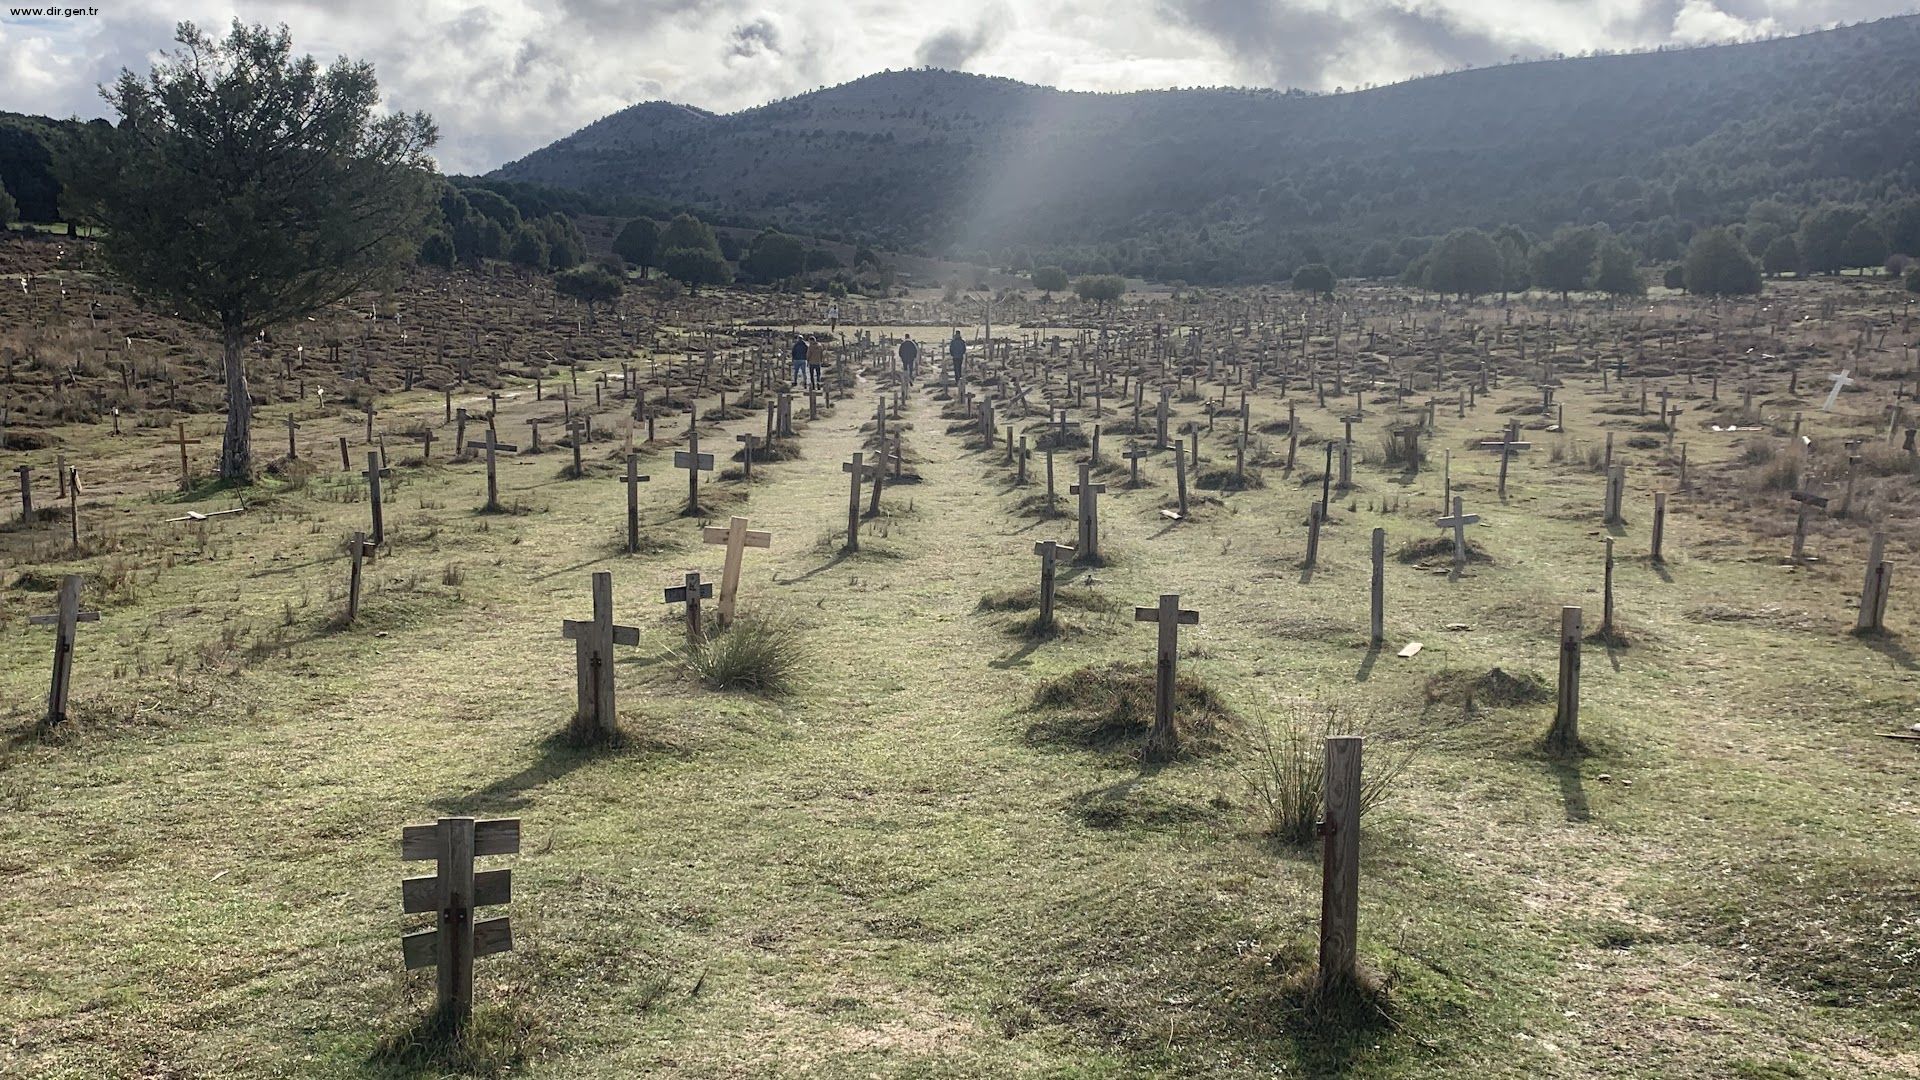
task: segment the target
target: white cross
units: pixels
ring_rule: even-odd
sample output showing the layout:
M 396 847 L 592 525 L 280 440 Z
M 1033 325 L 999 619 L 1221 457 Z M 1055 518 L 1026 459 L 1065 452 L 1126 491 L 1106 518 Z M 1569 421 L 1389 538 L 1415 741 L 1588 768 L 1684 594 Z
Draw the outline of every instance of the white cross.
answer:
M 1845 386 L 1852 385 L 1855 381 L 1850 378 L 1850 369 L 1828 377 L 1834 384 L 1822 407 L 1823 412 L 1832 412 L 1840 394 Z

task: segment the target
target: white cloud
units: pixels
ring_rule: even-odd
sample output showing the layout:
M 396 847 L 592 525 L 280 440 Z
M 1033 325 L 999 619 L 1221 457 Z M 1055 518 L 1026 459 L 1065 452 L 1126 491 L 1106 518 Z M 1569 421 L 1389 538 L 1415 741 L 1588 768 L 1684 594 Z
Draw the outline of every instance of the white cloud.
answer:
M 140 70 L 169 43 L 174 21 L 188 18 L 217 31 L 232 17 L 291 26 L 297 47 L 327 59 L 342 53 L 374 63 L 390 107 L 431 112 L 443 131 L 439 159 L 449 172 L 482 172 L 634 102 L 663 98 L 726 112 L 925 59 L 1068 89 L 1111 91 L 1167 86 L 1248 83 L 1318 89 L 1387 82 L 1443 68 L 1494 63 L 1511 57 L 1703 42 L 1896 14 L 1911 0 L 1059 0 L 1044 4 L 952 0 L 931 8 L 886 0 L 573 0 L 157 0 L 123 0 L 92 16 L 58 19 L 0 18 L 0 109 L 92 118 L 104 109 L 94 88 L 125 66 Z

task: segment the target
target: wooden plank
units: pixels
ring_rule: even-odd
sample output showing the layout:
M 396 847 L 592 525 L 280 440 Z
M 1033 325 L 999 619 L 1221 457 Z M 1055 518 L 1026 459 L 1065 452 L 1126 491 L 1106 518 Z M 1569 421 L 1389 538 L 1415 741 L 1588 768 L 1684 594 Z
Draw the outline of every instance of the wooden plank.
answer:
M 474 936 L 474 946 L 473 957 L 478 958 L 512 950 L 513 944 L 509 916 L 500 916 L 494 918 L 476 921 L 473 928 Z
M 1397 655 L 1402 658 L 1410 658 L 1419 654 L 1423 648 L 1423 643 L 1417 642 L 1410 642 L 1399 651 Z
M 429 929 L 402 936 L 402 945 L 405 970 L 411 970 L 435 965 L 438 953 L 437 945 L 438 937 L 438 929 Z
M 492 819 L 475 822 L 475 856 L 518 854 L 520 842 L 520 819 Z M 437 858 L 439 851 L 438 825 L 409 825 L 403 829 L 401 856 L 404 861 L 418 861 Z
M 1326 739 L 1323 778 L 1323 890 L 1319 948 L 1318 990 L 1325 993 L 1351 984 L 1356 975 L 1358 902 L 1363 738 L 1356 736 L 1334 736 Z
M 437 875 L 402 879 L 402 901 L 404 913 L 413 914 L 437 911 L 440 904 Z M 508 903 L 511 898 L 511 872 L 505 868 L 474 873 L 474 906 L 485 906 Z

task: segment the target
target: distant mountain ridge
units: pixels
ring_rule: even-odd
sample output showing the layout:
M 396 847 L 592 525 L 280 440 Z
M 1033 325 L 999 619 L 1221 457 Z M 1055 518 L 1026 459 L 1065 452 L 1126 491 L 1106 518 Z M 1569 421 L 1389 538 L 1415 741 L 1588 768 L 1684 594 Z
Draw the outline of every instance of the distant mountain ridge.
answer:
M 1005 256 L 1194 281 L 1270 279 L 1313 255 L 1350 263 L 1364 243 L 1510 222 L 1538 232 L 1566 223 L 1604 222 L 1660 258 L 1698 226 L 1739 218 L 1754 200 L 1884 202 L 1920 189 L 1920 17 L 1908 16 L 1771 41 L 1659 52 L 1531 62 L 1424 78 L 1368 91 L 1326 96 L 1260 90 L 1198 89 L 1093 95 L 939 70 L 892 71 L 729 115 L 659 101 L 626 108 L 496 171 L 495 177 L 692 205 L 901 249 Z

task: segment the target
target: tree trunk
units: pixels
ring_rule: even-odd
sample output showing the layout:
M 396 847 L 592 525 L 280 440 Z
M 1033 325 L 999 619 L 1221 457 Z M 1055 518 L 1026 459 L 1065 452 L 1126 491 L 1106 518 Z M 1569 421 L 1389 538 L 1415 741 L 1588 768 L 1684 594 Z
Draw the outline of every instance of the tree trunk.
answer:
M 220 475 L 223 480 L 245 483 L 251 480 L 251 404 L 244 365 L 245 336 L 236 328 L 227 328 L 223 333 L 225 375 L 227 396 L 227 420 L 222 445 Z

